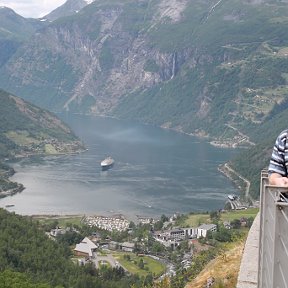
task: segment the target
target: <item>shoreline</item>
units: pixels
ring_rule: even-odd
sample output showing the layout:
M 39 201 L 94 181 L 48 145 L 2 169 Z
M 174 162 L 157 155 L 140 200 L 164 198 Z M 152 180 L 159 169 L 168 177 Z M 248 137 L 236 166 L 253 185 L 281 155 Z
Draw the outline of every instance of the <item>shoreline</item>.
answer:
M 224 163 L 218 167 L 218 171 L 219 171 L 233 183 L 240 191 L 240 192 L 244 193 L 245 199 L 246 201 L 250 201 L 253 203 L 256 201 L 252 198 L 251 197 L 249 193 L 250 191 L 250 181 L 242 176 L 231 167 L 230 167 L 228 163 Z M 239 180 L 244 182 L 246 187 L 242 187 L 238 182 Z M 233 175 L 237 177 L 237 179 L 233 178 Z
M 251 147 L 255 145 L 255 143 L 250 141 L 249 137 L 241 132 L 236 128 L 228 124 L 226 126 L 237 132 L 239 136 L 234 136 L 234 138 L 229 138 L 221 140 L 215 137 L 212 137 L 203 130 L 199 130 L 194 133 L 190 133 L 183 131 L 182 126 L 172 127 L 169 126 L 173 123 L 168 122 L 158 125 L 150 123 L 142 122 L 138 122 L 144 125 L 148 125 L 155 126 L 162 129 L 172 131 L 183 134 L 188 136 L 192 136 L 202 140 L 206 139 L 209 144 L 215 147 L 226 149 L 243 149 Z M 98 114 L 79 114 L 87 116 L 93 116 L 103 118 L 108 118 L 120 120 L 126 120 L 115 116 L 104 115 Z
M 251 142 L 248 136 L 239 131 L 238 129 L 232 126 L 227 124 L 226 126 L 230 128 L 238 133 L 238 136 L 235 135 L 233 138 L 221 139 L 214 137 L 212 137 L 203 130 L 199 130 L 195 133 L 190 133 L 183 131 L 182 127 L 181 126 L 175 127 L 170 127 L 171 123 L 167 122 L 159 126 L 160 128 L 169 130 L 184 134 L 189 136 L 193 136 L 200 139 L 206 139 L 209 144 L 215 147 L 226 149 L 228 148 L 232 148 L 234 149 L 239 148 L 243 149 L 244 148 L 248 148 L 255 145 L 255 143 Z
M 96 213 L 70 213 L 72 214 L 67 213 L 61 215 L 59 214 L 46 214 L 48 213 L 43 214 L 23 215 L 21 216 L 30 217 L 37 220 L 61 220 L 77 218 L 81 218 L 81 220 L 82 220 L 88 217 L 101 218 L 118 219 L 122 219 L 138 223 L 142 221 L 144 220 L 142 219 L 151 219 L 156 220 L 160 219 L 161 216 L 155 216 L 151 217 L 147 216 L 134 215 L 134 216 L 126 214 L 120 213 L 122 214 L 116 214 L 118 213 L 113 214 L 94 212 Z
M 26 189 L 26 187 L 21 183 L 11 181 L 10 178 L 16 173 L 18 173 L 6 162 L 20 161 L 24 159 L 35 157 L 39 157 L 41 158 L 51 156 L 56 156 L 75 155 L 82 153 L 83 153 L 88 150 L 81 141 L 77 140 L 71 142 L 73 147 L 77 147 L 77 149 L 64 152 L 54 153 L 27 153 L 25 154 L 21 153 L 17 155 L 14 155 L 14 157 L 10 159 L 6 159 L 0 163 L 6 163 L 9 168 L 4 174 L 3 172 L 2 179 L 4 180 L 8 183 L 11 184 L 13 183 L 18 186 L 16 188 L 4 190 L 2 191 L 0 186 L 0 199 L 7 198 L 5 197 L 16 195 L 14 194 L 20 193 Z M 71 143 L 67 143 L 65 146 L 71 147 Z
M 57 156 L 70 155 L 76 155 L 84 152 L 88 150 L 81 141 L 77 140 L 72 144 L 77 144 L 76 146 L 72 145 L 79 148 L 75 150 L 67 152 L 60 152 L 55 154 L 53 153 L 35 153 L 27 155 L 20 154 L 13 159 L 17 161 L 23 159 L 36 156 L 37 157 Z M 210 137 L 203 131 L 198 131 L 200 132 L 195 134 L 193 133 L 188 133 L 183 131 L 181 127 L 177 127 L 173 128 L 169 127 L 169 125 L 161 125 L 163 126 L 158 126 L 159 128 L 174 131 L 174 132 L 184 134 L 188 136 L 192 136 L 197 138 L 206 140 L 206 142 L 213 146 L 217 146 L 221 149 L 230 148 L 240 148 L 232 144 L 232 147 L 228 145 L 224 146 L 223 141 L 221 145 L 215 145 L 216 142 L 210 141 L 209 140 Z M 4 198 L 8 196 L 12 196 L 15 194 L 22 192 L 26 188 L 22 184 L 18 183 L 18 184 L 23 186 L 21 190 L 15 189 L 18 191 L 3 191 L 3 197 L 1 197 L 1 191 L 0 194 L 0 198 Z M 231 177 L 229 177 L 229 173 L 226 173 L 218 169 L 224 175 L 232 181 L 230 182 L 235 183 Z M 85 213 L 77 213 L 71 212 L 71 215 L 88 215 Z M 103 116 L 104 115 L 99 116 L 95 115 L 97 117 L 112 118 L 119 119 L 115 117 Z M 46 215 L 53 217 L 53 213 Z M 67 143 L 68 147 L 69 147 L 72 143 Z M 243 191 L 239 187 L 235 186 L 241 191 Z M 104 215 L 109 215 L 110 213 L 108 212 Z M 38 215 L 40 217 L 44 215 Z M 61 215 L 56 215 L 61 217 Z M 146 124 L 149 125 L 151 124 Z
M 17 184 L 17 188 L 16 186 L 15 188 L 2 191 L 0 191 L 0 199 L 2 199 L 6 197 L 16 195 L 14 194 L 20 193 L 25 190 L 25 186 L 24 188 L 23 184 L 9 181 L 10 180 L 6 180 L 10 182 L 8 183 L 15 183 Z

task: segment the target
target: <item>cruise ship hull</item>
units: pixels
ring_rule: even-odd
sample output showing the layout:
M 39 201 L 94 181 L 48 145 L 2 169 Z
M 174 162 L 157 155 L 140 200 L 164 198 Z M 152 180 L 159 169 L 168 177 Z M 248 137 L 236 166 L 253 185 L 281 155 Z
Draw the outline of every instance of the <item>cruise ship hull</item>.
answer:
M 101 167 L 102 171 L 105 171 L 113 167 L 114 163 L 114 160 L 110 157 L 107 158 L 102 161 L 101 162 Z
M 111 169 L 114 165 L 114 163 L 107 165 L 101 165 L 101 167 L 102 171 L 105 171 Z

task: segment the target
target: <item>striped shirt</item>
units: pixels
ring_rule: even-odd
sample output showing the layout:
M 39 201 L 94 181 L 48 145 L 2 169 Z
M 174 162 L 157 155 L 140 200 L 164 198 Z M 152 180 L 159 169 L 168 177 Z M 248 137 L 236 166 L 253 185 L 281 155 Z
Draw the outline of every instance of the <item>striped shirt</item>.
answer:
M 288 176 L 287 174 L 288 166 L 288 129 L 283 131 L 282 131 L 278 137 L 277 137 L 273 150 L 268 169 L 269 174 L 273 173 L 277 173 L 283 176 Z

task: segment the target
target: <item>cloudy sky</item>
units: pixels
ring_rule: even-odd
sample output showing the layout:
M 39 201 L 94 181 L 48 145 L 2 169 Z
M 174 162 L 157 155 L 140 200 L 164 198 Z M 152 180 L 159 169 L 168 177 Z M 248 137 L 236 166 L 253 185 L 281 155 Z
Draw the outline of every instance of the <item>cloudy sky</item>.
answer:
M 12 9 L 17 13 L 24 17 L 38 18 L 43 16 L 47 14 L 67 1 L 65 0 L 0 0 L 0 7 L 4 6 L 8 7 Z

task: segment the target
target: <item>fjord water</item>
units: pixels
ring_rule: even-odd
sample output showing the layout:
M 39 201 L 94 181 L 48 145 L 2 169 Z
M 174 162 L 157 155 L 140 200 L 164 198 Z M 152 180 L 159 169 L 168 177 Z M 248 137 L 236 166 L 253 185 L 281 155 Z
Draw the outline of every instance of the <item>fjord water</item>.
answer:
M 229 160 L 238 151 L 231 149 L 220 149 L 212 146 L 208 143 L 191 136 L 151 126 L 108 118 L 93 117 L 77 115 L 62 115 L 63 120 L 70 126 L 86 145 L 87 151 L 76 155 L 54 156 L 39 158 L 24 159 L 12 165 L 17 172 L 11 180 L 22 183 L 26 188 L 23 192 L 0 200 L 0 207 L 10 204 L 16 205 L 10 209 L 18 213 L 27 215 L 36 214 L 99 214 L 103 215 L 119 213 L 132 217 L 136 215 L 149 216 L 170 215 L 176 212 L 186 213 L 192 211 L 202 211 L 213 210 L 222 208 L 229 194 L 238 193 L 234 187 L 226 177 L 219 173 L 217 169 L 218 165 Z M 107 171 L 101 171 L 100 161 L 110 154 L 115 160 L 115 166 Z

